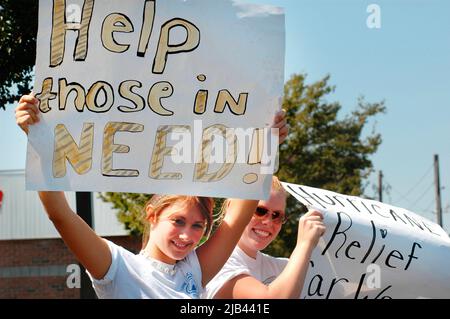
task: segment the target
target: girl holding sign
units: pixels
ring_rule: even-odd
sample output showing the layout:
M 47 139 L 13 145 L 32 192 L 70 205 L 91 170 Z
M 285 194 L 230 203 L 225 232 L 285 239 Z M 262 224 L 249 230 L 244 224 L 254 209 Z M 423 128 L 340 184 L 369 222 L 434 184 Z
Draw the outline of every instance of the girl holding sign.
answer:
M 267 201 L 259 201 L 251 220 L 245 229 L 237 245 L 230 258 L 222 269 L 207 286 L 203 298 L 214 298 L 240 299 L 249 298 L 255 299 L 272 298 L 299 298 L 301 293 L 308 267 L 311 254 L 319 239 L 325 233 L 325 227 L 323 223 L 323 215 L 317 211 L 310 211 L 300 218 L 298 231 L 297 244 L 289 259 L 273 257 L 259 252 L 265 248 L 275 239 L 286 219 L 285 210 L 287 194 L 278 180 L 274 175 L 270 197 Z M 228 216 L 230 202 L 226 201 L 224 207 Z
M 232 252 L 242 232 L 252 216 L 258 202 L 253 200 L 243 200 L 235 199 L 229 200 L 227 214 L 220 226 L 207 242 L 195 249 L 204 234 L 208 235 L 212 224 L 213 199 L 205 197 L 172 195 L 154 195 L 145 206 L 145 211 L 150 233 L 145 236 L 144 245 L 140 254 L 136 255 L 119 246 L 98 236 L 69 206 L 63 192 L 39 192 L 40 198 L 50 219 L 67 245 L 91 276 L 96 294 L 101 298 L 198 298 L 206 285 L 220 270 Z M 38 100 L 31 95 L 22 96 L 16 111 L 16 122 L 28 135 L 28 126 L 39 121 Z M 279 134 L 280 142 L 287 136 L 287 130 L 284 112 L 276 115 L 273 127 L 280 129 Z

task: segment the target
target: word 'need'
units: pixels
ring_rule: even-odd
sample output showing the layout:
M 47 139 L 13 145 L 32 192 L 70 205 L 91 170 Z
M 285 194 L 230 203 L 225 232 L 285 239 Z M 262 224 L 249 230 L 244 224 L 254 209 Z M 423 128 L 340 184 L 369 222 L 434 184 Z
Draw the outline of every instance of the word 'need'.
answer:
M 193 181 L 200 182 L 214 182 L 222 179 L 230 173 L 235 163 L 273 165 L 271 161 L 271 155 L 263 152 L 276 152 L 276 149 L 272 149 L 273 141 L 266 142 L 264 137 L 273 138 L 273 128 L 269 130 L 271 135 L 267 134 L 269 129 L 233 129 L 221 124 L 215 124 L 200 130 L 199 138 L 195 138 L 198 127 L 194 124 L 194 147 L 190 139 L 192 128 L 188 125 L 162 125 L 158 127 L 155 135 L 148 172 L 148 176 L 153 179 L 178 180 L 183 179 L 182 172 L 162 172 L 166 156 L 170 158 L 174 164 L 191 163 L 195 164 Z M 94 153 L 94 123 L 84 123 L 81 132 L 79 143 L 75 141 L 72 135 L 64 124 L 57 124 L 54 131 L 54 143 L 52 169 L 54 178 L 61 178 L 66 176 L 66 162 L 70 163 L 74 171 L 79 175 L 84 175 L 92 169 Z M 138 133 L 144 131 L 144 125 L 138 123 L 118 122 L 107 122 L 103 130 L 101 163 L 101 175 L 112 177 L 138 177 L 141 173 L 136 169 L 113 168 L 113 153 L 129 153 L 131 148 L 127 145 L 115 143 L 114 138 L 118 132 L 127 133 Z M 181 141 L 175 145 L 168 145 L 168 137 L 174 135 L 181 137 Z M 250 184 L 256 182 L 255 174 L 247 174 L 244 178 L 244 183 Z M 220 163 L 220 167 L 211 169 L 209 164 Z M 192 156 L 190 151 L 192 147 L 200 151 Z M 224 145 L 217 146 L 217 140 L 224 139 Z M 224 149 L 224 154 L 220 151 Z

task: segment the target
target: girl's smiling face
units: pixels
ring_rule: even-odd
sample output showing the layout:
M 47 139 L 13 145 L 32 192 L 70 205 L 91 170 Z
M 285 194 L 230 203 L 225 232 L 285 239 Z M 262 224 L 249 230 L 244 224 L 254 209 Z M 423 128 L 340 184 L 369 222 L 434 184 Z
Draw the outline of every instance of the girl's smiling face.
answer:
M 206 225 L 206 221 L 197 205 L 190 203 L 182 203 L 176 202 L 162 210 L 158 217 L 152 217 L 150 220 L 150 237 L 146 250 L 151 257 L 166 263 L 171 264 L 186 257 L 197 245 L 203 236 Z
M 286 200 L 286 195 L 280 191 L 273 191 L 272 189 L 269 199 L 266 201 L 259 201 L 258 206 L 268 211 L 266 215 L 260 216 L 254 215 L 244 231 L 239 242 L 239 247 L 248 255 L 255 258 L 257 251 L 263 250 L 265 248 L 275 239 L 281 229 L 285 212 Z M 275 220 L 272 218 L 278 216 Z

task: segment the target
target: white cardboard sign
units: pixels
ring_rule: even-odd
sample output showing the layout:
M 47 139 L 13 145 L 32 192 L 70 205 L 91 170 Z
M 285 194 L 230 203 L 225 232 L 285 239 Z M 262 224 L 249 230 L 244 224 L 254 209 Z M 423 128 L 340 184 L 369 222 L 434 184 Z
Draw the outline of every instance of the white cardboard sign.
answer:
M 35 84 L 34 92 L 40 100 L 41 122 L 30 128 L 27 161 L 27 190 L 108 191 L 171 194 L 185 194 L 224 197 L 261 198 L 268 196 L 272 171 L 266 167 L 272 165 L 277 143 L 264 138 L 262 129 L 270 126 L 275 112 L 280 106 L 284 77 L 284 14 L 280 8 L 239 3 L 228 0 L 126 0 L 40 0 Z
M 371 299 L 394 298 L 450 298 L 450 238 L 440 226 L 408 210 L 372 200 L 346 195 L 306 186 L 283 183 L 284 188 L 300 202 L 306 206 L 324 212 L 324 222 L 327 228 L 325 235 L 320 239 L 318 247 L 314 250 L 301 298 L 353 298 L 358 299 L 367 298 Z

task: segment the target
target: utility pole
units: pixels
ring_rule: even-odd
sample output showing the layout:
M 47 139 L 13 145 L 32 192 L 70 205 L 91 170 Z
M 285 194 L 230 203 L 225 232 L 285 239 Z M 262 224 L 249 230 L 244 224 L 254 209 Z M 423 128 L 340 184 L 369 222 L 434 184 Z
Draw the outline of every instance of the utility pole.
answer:
M 434 157 L 434 167 L 435 183 L 436 203 L 437 222 L 441 227 L 443 226 L 442 219 L 442 213 L 441 198 L 441 194 L 439 170 L 439 158 L 437 154 L 435 154 Z
M 379 202 L 382 202 L 383 200 L 383 187 L 382 183 L 383 175 L 382 171 L 380 169 L 378 176 L 378 198 Z
M 80 216 L 91 228 L 93 224 L 92 219 L 92 192 L 76 192 L 76 209 L 79 216 Z M 84 267 L 79 263 L 80 269 L 81 282 L 80 293 L 80 299 L 96 299 L 96 294 L 92 287 L 91 281 L 86 272 Z

